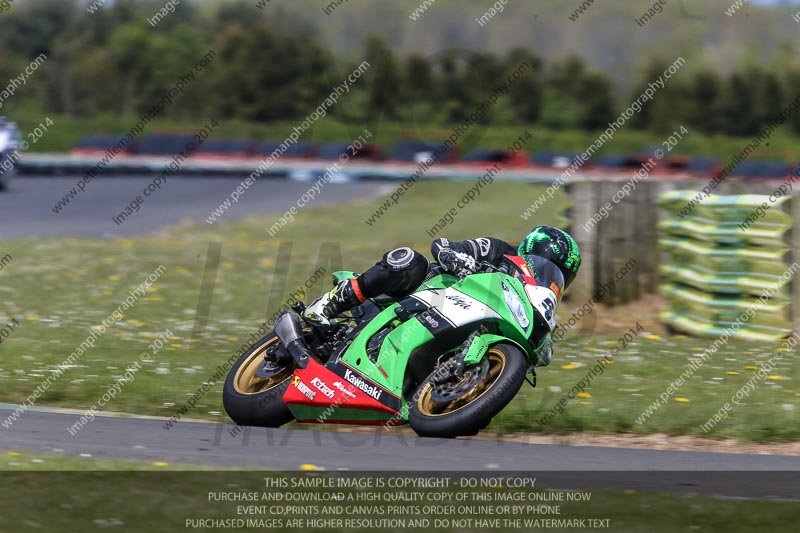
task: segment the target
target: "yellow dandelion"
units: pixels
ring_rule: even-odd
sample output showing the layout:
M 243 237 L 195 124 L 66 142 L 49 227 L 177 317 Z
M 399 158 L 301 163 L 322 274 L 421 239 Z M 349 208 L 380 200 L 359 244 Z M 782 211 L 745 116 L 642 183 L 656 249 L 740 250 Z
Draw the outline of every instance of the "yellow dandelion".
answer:
M 153 296 L 151 297 L 147 297 L 143 298 L 143 300 L 147 301 L 151 301 L 162 302 L 167 300 L 164 297 L 160 296 Z
M 223 261 L 222 267 L 225 269 L 230 269 L 235 267 L 236 266 L 234 262 L 229 261 L 225 261 L 224 263 Z
M 309 471 L 317 470 L 319 469 L 316 465 L 312 464 L 301 464 L 300 466 L 300 470 Z
M 169 462 L 157 461 L 155 462 L 153 462 L 152 465 L 158 467 L 164 467 L 169 466 Z
M 177 336 L 171 335 L 166 337 L 168 338 L 166 339 L 171 340 L 180 340 L 181 338 Z
M 160 291 L 160 288 L 155 286 L 151 286 L 146 289 L 147 292 L 156 292 Z
M 262 258 L 259 263 L 260 267 L 265 268 L 270 268 L 274 266 L 275 266 L 275 262 L 273 259 L 267 258 Z
M 231 342 L 235 342 L 239 340 L 238 339 L 237 337 L 232 337 L 228 336 L 230 337 L 226 337 L 226 340 Z
M 671 337 L 673 338 L 671 339 L 676 340 L 680 340 L 685 339 L 688 337 L 684 335 L 675 335 Z
M 734 371 L 729 371 L 727 372 L 726 373 L 726 374 L 731 375 L 738 375 L 741 373 Z
M 754 353 L 755 352 L 749 351 L 743 351 L 743 354 L 750 355 Z
M 675 401 L 681 403 L 688 403 L 691 401 L 687 398 L 682 397 L 679 397 L 675 398 Z
M 772 380 L 779 380 L 783 379 L 782 376 L 778 375 L 769 375 L 768 374 L 767 379 Z
M 579 402 L 580 405 L 591 405 L 591 402 L 583 401 Z
M 179 273 L 184 273 L 189 271 L 189 269 L 187 267 L 183 266 L 178 266 L 174 268 L 174 272 L 175 271 Z
M 183 344 L 177 343 L 172 343 L 171 342 L 170 347 L 177 348 L 182 348 L 183 346 Z
M 777 348 L 777 351 L 781 351 L 784 352 L 789 351 L 789 349 L 785 347 L 781 346 L 782 347 Z
M 22 455 L 20 452 L 12 451 L 8 452 L 7 451 L 6 455 L 14 457 L 17 457 Z
M 569 370 L 580 368 L 581 365 L 573 363 L 569 363 L 561 366 L 562 369 Z
M 759 370 L 760 368 L 760 367 L 752 365 L 748 365 L 744 367 L 744 368 L 748 370 Z
M 580 392 L 575 395 L 579 398 L 590 398 L 591 396 L 591 394 L 586 392 Z
M 108 280 L 113 281 L 118 281 L 122 278 L 120 276 L 116 275 L 112 275 L 108 277 Z
M 25 320 L 32 321 L 37 321 L 39 320 L 38 317 L 34 316 L 29 316 L 25 317 Z
M 108 296 L 113 294 L 113 292 L 109 290 L 104 290 L 100 292 L 102 293 L 101 294 Z
M 657 340 L 661 339 L 660 335 L 652 334 L 651 335 L 647 335 L 646 338 L 650 340 Z
M 106 326 L 98 325 L 95 325 L 91 326 L 90 330 L 95 331 L 104 331 L 105 327 Z

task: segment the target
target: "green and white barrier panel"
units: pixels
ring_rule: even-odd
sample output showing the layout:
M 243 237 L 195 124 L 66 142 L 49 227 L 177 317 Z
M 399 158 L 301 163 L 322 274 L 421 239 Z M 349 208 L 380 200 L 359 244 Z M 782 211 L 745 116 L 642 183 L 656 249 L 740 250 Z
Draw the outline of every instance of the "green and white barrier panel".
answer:
M 790 248 L 787 240 L 793 223 L 790 215 L 783 210 L 787 196 L 770 201 L 767 196 L 749 194 L 708 197 L 683 219 L 676 215 L 696 195 L 696 191 L 668 191 L 659 195 L 658 204 L 672 215 L 659 222 L 659 247 L 665 257 L 659 268 L 660 278 L 659 289 L 669 302 L 661 314 L 662 321 L 677 330 L 704 337 L 717 337 L 728 331 L 739 318 L 740 324 L 733 336 L 743 339 L 758 341 L 781 339 L 791 334 L 791 294 L 789 288 Z M 765 294 L 770 298 L 754 307 Z M 755 315 L 741 317 L 750 308 Z M 766 201 L 768 209 L 762 208 Z

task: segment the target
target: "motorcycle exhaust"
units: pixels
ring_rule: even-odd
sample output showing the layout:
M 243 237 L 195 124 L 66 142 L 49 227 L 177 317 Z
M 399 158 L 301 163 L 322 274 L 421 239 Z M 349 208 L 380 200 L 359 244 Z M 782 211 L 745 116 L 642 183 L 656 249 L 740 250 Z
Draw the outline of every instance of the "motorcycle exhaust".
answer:
M 312 352 L 306 343 L 303 337 L 302 328 L 299 317 L 295 314 L 290 312 L 286 312 L 280 316 L 275 323 L 274 330 L 281 342 L 293 357 L 299 368 L 307 368 L 309 358 L 314 357 Z

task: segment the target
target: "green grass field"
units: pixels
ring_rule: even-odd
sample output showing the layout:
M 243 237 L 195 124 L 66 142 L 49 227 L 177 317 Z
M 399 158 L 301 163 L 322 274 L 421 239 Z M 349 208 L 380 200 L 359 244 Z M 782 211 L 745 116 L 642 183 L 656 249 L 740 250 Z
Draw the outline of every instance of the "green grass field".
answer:
M 13 451 L 0 452 L 0 471 L 11 472 L 61 472 L 84 471 L 102 471 L 106 472 L 117 471 L 125 472 L 144 471 L 171 471 L 228 470 L 223 468 L 192 465 L 176 465 L 161 461 L 148 462 L 101 459 L 89 456 L 83 457 L 52 455 L 42 455 Z
M 168 329 L 174 333 L 165 347 L 152 358 L 104 409 L 171 417 L 268 316 L 321 265 L 330 271 L 344 267 L 358 272 L 375 262 L 390 245 L 405 243 L 427 252 L 430 241 L 424 231 L 471 186 L 467 183 L 420 182 L 373 228 L 363 223 L 378 202 L 363 202 L 331 208 L 306 208 L 273 239 L 264 230 L 277 220 L 272 216 L 212 226 L 190 224 L 130 240 L 41 239 L 4 242 L 2 252 L 14 257 L 0 274 L 0 325 L 16 319 L 19 324 L 0 347 L 0 401 L 22 403 L 134 289 L 162 264 L 167 271 L 117 324 L 108 329 L 40 398 L 37 404 L 89 408 L 136 362 L 156 336 Z M 630 316 L 630 324 L 605 335 L 571 333 L 556 346 L 553 365 L 541 371 L 536 391 L 525 385 L 522 393 L 489 427 L 496 432 L 569 432 L 578 431 L 689 434 L 704 434 L 700 428 L 777 347 L 730 342 L 642 426 L 634 421 L 685 368 L 690 358 L 708 346 L 708 340 L 654 337 L 653 317 Z M 796 353 L 787 353 L 778 369 L 709 434 L 714 437 L 735 437 L 759 443 L 800 439 L 797 417 L 800 371 Z M 561 196 L 526 223 L 518 215 L 541 193 L 542 187 L 497 182 L 485 188 L 480 201 L 469 205 L 442 234 L 457 239 L 490 234 L 514 242 L 535 223 L 552 222 L 563 205 Z M 536 423 L 638 319 L 645 330 L 580 396 L 570 400 L 565 411 L 540 428 Z M 210 243 L 222 243 L 222 254 L 208 324 L 200 338 L 192 338 L 200 293 L 201 275 Z M 187 416 L 205 418 L 223 418 L 220 381 Z M 309 290 L 307 301 L 328 288 L 328 279 Z M 276 273 L 276 264 L 289 267 L 284 285 Z M 279 248 L 292 251 L 290 259 L 278 259 Z M 562 320 L 572 312 L 565 303 Z

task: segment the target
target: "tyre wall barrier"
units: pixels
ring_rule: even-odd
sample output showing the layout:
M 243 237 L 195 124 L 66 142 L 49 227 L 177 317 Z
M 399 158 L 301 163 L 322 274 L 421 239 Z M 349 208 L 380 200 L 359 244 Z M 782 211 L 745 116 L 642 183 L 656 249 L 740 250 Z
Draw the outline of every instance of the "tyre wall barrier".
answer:
M 659 270 L 659 291 L 668 301 L 660 316 L 662 321 L 675 330 L 706 337 L 718 337 L 726 331 L 734 331 L 732 336 L 753 341 L 776 340 L 790 335 L 793 329 L 792 280 L 797 266 L 793 262 L 791 201 L 787 195 L 776 198 L 765 195 L 747 194 L 707 197 L 687 214 L 685 208 L 697 194 L 697 190 L 671 190 L 658 194 L 658 205 L 668 213 L 658 224 L 661 259 Z

